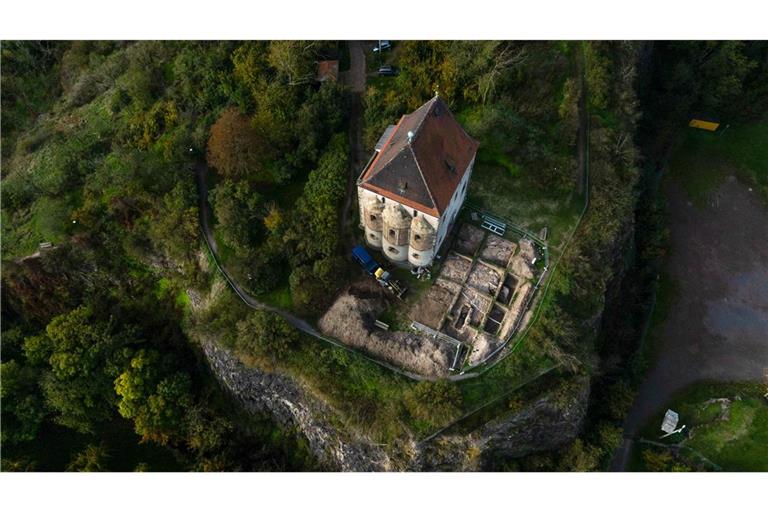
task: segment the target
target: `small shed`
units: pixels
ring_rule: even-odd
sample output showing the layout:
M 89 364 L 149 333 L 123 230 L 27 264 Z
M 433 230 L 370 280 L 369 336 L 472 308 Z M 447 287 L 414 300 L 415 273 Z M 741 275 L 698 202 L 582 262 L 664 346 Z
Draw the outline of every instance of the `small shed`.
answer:
M 339 74 L 339 60 L 323 60 L 318 62 L 318 67 L 316 80 L 320 82 L 331 81 L 337 81 Z

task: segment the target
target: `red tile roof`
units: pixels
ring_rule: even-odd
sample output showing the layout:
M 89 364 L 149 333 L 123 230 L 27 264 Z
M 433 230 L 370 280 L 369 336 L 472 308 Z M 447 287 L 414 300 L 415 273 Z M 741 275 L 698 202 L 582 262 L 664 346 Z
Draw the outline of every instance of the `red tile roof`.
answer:
M 467 168 L 477 152 L 479 143 L 470 137 L 456 120 L 443 100 L 436 96 L 413 112 L 402 117 L 374 160 L 359 179 L 359 186 L 436 217 L 440 216 L 446 209 Z M 412 135 L 409 141 L 409 131 Z
M 318 62 L 317 80 L 322 82 L 328 80 L 337 81 L 339 72 L 339 60 L 324 60 Z

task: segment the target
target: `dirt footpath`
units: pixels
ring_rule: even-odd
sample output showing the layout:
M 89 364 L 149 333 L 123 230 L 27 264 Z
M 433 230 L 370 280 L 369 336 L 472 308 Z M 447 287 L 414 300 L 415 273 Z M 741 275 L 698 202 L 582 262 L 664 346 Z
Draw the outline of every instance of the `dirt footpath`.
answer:
M 678 298 L 671 308 L 662 329 L 660 355 L 655 367 L 648 373 L 625 423 L 625 438 L 635 437 L 644 424 L 678 391 L 690 384 L 702 380 L 761 380 L 768 365 L 768 210 L 759 200 L 756 194 L 731 177 L 719 189 L 708 206 L 702 209 L 693 206 L 681 188 L 674 181 L 666 184 L 671 235 L 671 253 L 667 268 L 677 286 Z M 613 469 L 622 470 L 627 463 L 619 450 Z

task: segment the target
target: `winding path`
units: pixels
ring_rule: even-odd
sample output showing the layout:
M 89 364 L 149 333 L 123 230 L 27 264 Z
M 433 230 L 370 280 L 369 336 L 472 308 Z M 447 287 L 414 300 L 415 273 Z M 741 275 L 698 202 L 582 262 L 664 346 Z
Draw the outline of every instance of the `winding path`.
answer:
M 220 259 L 216 242 L 210 223 L 211 214 L 208 199 L 207 174 L 208 168 L 204 163 L 199 162 L 192 166 L 197 178 L 199 223 L 203 238 L 213 258 L 218 270 L 232 289 L 248 307 L 257 310 L 267 311 L 278 315 L 295 328 L 310 336 L 355 354 L 392 371 L 400 375 L 418 381 L 433 380 L 401 369 L 382 361 L 373 358 L 359 351 L 345 345 L 334 339 L 325 336 L 305 320 L 287 311 L 262 302 L 252 296 L 235 281 L 223 265 Z

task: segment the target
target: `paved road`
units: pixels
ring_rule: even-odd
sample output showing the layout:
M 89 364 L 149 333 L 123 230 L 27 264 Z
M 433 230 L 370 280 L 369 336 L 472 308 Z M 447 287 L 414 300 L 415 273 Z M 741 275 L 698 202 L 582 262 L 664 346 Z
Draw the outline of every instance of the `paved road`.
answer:
M 661 329 L 661 347 L 659 359 L 646 377 L 625 423 L 625 442 L 615 454 L 611 469 L 619 472 L 626 469 L 633 439 L 644 425 L 679 391 L 689 385 L 702 380 L 730 381 L 737 380 L 761 380 L 764 369 L 768 367 L 768 211 L 755 194 L 733 178 L 729 178 L 712 197 L 708 206 L 700 209 L 692 205 L 676 182 L 667 183 L 666 191 L 671 233 L 671 253 L 667 268 L 677 287 L 678 297 Z

